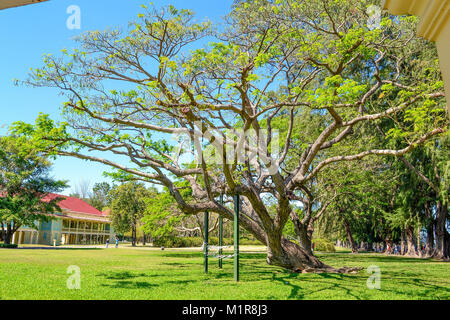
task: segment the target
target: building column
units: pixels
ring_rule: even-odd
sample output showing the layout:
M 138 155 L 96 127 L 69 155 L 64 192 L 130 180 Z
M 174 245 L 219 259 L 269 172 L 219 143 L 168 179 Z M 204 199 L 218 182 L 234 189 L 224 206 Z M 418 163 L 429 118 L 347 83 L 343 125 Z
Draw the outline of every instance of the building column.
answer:
M 79 241 L 79 220 L 77 220 L 76 223 L 76 233 L 77 231 L 75 239 L 75 244 L 80 244 L 78 243 Z
M 436 42 L 438 52 L 442 75 L 444 82 L 445 90 L 447 98 L 447 109 L 450 115 L 450 97 L 450 80 L 450 18 L 446 24 L 439 36 Z M 450 9 L 447 10 L 450 11 Z

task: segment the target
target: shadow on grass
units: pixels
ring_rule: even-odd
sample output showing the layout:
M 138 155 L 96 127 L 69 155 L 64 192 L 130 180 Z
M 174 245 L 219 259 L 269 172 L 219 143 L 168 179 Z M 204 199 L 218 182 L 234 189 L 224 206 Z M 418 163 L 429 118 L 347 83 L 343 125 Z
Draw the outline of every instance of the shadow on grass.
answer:
M 161 265 L 173 266 L 177 268 L 188 268 L 192 267 L 192 263 L 182 263 L 168 262 L 164 262 L 166 263 L 161 263 Z
M 240 263 L 241 267 L 241 281 L 246 283 L 272 281 L 278 283 L 285 288 L 282 299 L 290 299 L 333 298 L 340 297 L 346 299 L 372 299 L 378 297 L 365 286 L 369 275 L 364 272 L 355 275 L 326 273 L 318 274 L 304 274 L 296 273 L 277 267 L 260 264 L 261 260 L 265 260 L 265 254 L 242 254 Z M 211 259 L 210 267 L 215 269 L 206 279 L 199 274 L 203 263 L 198 263 L 198 278 L 192 278 L 192 272 L 188 269 L 174 275 L 170 273 L 148 274 L 141 272 L 130 272 L 126 271 L 101 273 L 96 276 L 105 278 L 103 287 L 123 289 L 147 289 L 184 286 L 191 285 L 202 286 L 204 281 L 219 280 L 210 282 L 209 286 L 221 286 L 226 279 L 232 280 L 233 274 L 231 266 L 233 262 L 232 259 L 224 261 L 224 269 L 218 269 L 216 263 L 218 259 Z M 392 270 L 388 269 L 382 272 L 382 291 L 389 296 L 393 295 L 397 299 L 417 299 L 421 297 L 436 298 L 440 299 L 448 297 L 449 289 L 447 284 L 433 283 L 424 278 L 424 273 L 416 272 L 402 271 L 396 268 Z M 359 256 L 358 261 L 366 264 L 374 261 L 391 263 L 396 261 L 408 265 L 410 260 L 415 263 L 417 259 L 381 256 Z M 179 268 L 193 268 L 192 263 L 172 262 L 164 262 L 163 265 L 172 266 Z M 198 257 L 198 254 L 170 253 L 168 257 Z M 334 264 L 340 264 L 341 261 L 334 261 Z M 280 295 L 275 298 L 280 299 Z M 167 267 L 166 271 L 171 267 Z
M 124 289 L 146 289 L 156 287 L 160 286 L 157 284 L 152 284 L 148 282 L 138 281 L 125 281 L 121 280 L 111 284 L 102 284 L 102 286 L 111 288 Z
M 345 274 L 337 273 L 317 273 L 316 275 L 326 279 L 343 280 L 345 276 L 343 275 Z
M 265 260 L 267 256 L 267 253 L 263 252 L 265 253 L 240 253 L 240 255 L 239 255 L 241 259 L 263 259 Z
M 303 299 L 305 294 L 301 293 L 301 288 L 299 285 L 293 284 L 291 280 L 294 278 L 297 278 L 297 275 L 293 273 L 285 276 L 279 276 L 276 274 L 272 274 L 272 281 L 280 282 L 282 284 L 291 288 L 290 295 L 289 293 L 288 299 Z
M 159 256 L 173 258 L 196 258 L 203 257 L 203 253 L 201 252 L 196 253 L 196 252 L 191 253 L 181 252 L 167 252 L 163 254 L 159 254 Z
M 113 280 L 120 280 L 131 279 L 141 277 L 148 277 L 149 275 L 142 273 L 135 274 L 127 271 L 123 272 L 114 272 L 98 274 L 97 276 L 102 276 L 106 279 Z
M 109 283 L 103 283 L 102 286 L 111 288 L 120 289 L 147 289 L 161 286 L 163 287 L 167 285 L 186 285 L 186 284 L 199 282 L 204 280 L 200 279 L 196 280 L 160 280 L 167 277 L 155 274 L 135 273 L 126 271 L 124 272 L 114 272 L 97 274 L 98 277 L 103 277 Z M 151 278 L 158 278 L 158 284 L 148 280 Z M 132 280 L 140 277 L 139 281 L 134 281 Z
M 307 290 L 306 293 L 310 296 L 321 291 L 334 290 L 332 291 L 338 290 L 344 293 L 347 297 L 349 296 L 357 300 L 364 299 L 358 294 L 346 286 L 351 284 L 354 280 L 355 276 L 351 275 L 337 274 L 326 273 L 322 274 L 314 274 L 314 276 L 319 276 L 323 279 L 314 279 L 306 278 L 304 274 L 296 273 L 292 273 L 285 275 L 273 274 L 272 281 L 279 282 L 285 286 L 290 287 L 291 291 L 286 299 L 295 299 L 300 300 L 305 298 L 305 294 L 302 290 Z M 307 288 L 303 288 L 298 284 L 293 283 L 296 281 L 305 280 L 309 282 L 314 282 L 316 289 Z M 335 280 L 339 282 L 329 282 Z M 313 274 L 309 274 L 306 276 L 310 276 Z
M 143 273 L 134 273 L 127 271 L 120 272 L 115 272 L 103 273 L 97 274 L 98 277 L 102 277 L 106 280 L 113 280 L 108 283 L 103 283 L 102 286 L 111 288 L 120 289 L 146 289 L 156 287 L 160 284 L 156 284 L 146 281 L 131 281 L 131 279 L 142 278 L 147 278 L 158 277 L 158 275 L 150 275 Z

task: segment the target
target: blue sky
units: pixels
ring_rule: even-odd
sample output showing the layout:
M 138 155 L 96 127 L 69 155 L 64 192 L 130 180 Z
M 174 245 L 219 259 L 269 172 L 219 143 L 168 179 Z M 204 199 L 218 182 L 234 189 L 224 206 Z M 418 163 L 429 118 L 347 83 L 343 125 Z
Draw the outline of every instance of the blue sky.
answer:
M 143 0 L 52 0 L 47 2 L 15 8 L 0 11 L 0 134 L 7 133 L 7 126 L 16 121 L 34 122 L 39 112 L 49 113 L 53 119 L 60 119 L 60 107 L 63 100 L 56 90 L 45 88 L 32 88 L 14 85 L 13 79 L 25 80 L 31 67 L 41 67 L 42 55 L 47 53 L 58 54 L 63 47 L 69 49 L 75 47 L 75 42 L 71 39 L 80 33 L 91 30 L 102 30 L 110 27 L 121 26 L 125 28 L 130 20 L 134 20 L 142 10 L 140 6 L 151 2 Z M 101 175 L 108 168 L 103 165 L 71 158 L 60 158 L 54 162 L 53 171 L 53 176 L 58 179 L 68 180 L 72 187 L 82 180 L 94 183 L 108 180 Z M 157 7 L 172 4 L 178 8 L 187 8 L 195 11 L 198 20 L 209 19 L 214 22 L 220 22 L 221 17 L 229 12 L 233 0 L 153 0 L 153 4 Z M 66 22 L 70 15 L 66 11 L 70 5 L 77 5 L 81 10 L 81 30 L 71 30 L 66 27 Z M 69 194 L 71 187 L 62 193 Z

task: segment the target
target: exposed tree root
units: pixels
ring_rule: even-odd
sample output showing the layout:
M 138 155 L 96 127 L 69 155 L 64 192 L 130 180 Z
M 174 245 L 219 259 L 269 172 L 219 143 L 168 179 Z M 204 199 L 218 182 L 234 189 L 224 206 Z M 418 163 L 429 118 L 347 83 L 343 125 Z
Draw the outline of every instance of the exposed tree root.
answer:
M 364 267 L 350 267 L 334 268 L 325 264 L 312 254 L 306 251 L 298 245 L 282 237 L 278 250 L 274 250 L 268 245 L 268 253 L 267 262 L 271 265 L 276 265 L 298 273 L 329 273 L 354 274 L 359 272 Z
M 295 272 L 302 273 L 330 273 L 351 274 L 355 274 L 365 268 L 361 267 L 349 267 L 335 268 L 327 266 L 326 267 L 320 268 L 306 268 L 302 270 L 300 269 L 296 269 Z

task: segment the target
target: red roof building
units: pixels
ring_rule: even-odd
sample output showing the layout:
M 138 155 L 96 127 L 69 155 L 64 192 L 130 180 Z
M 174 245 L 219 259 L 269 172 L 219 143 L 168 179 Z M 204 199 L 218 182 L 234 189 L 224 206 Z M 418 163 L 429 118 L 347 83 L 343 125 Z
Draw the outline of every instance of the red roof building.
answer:
M 58 198 L 62 199 L 57 203 L 61 209 L 62 213 L 52 214 L 51 222 L 40 222 L 36 221 L 34 228 L 30 227 L 22 227 L 13 235 L 13 243 L 22 244 L 68 245 L 77 244 L 104 244 L 108 238 L 111 241 L 114 235 L 109 218 L 109 211 L 102 212 L 90 205 L 82 199 L 73 197 L 55 194 L 50 194 L 43 198 L 43 201 L 49 201 Z
M 58 206 L 64 211 L 64 210 L 72 212 L 76 212 L 86 214 L 98 216 L 103 216 L 102 212 L 93 207 L 86 202 L 81 199 L 73 197 L 55 194 L 50 194 L 43 198 L 43 201 L 48 201 L 53 200 L 59 197 L 64 199 L 58 202 Z

